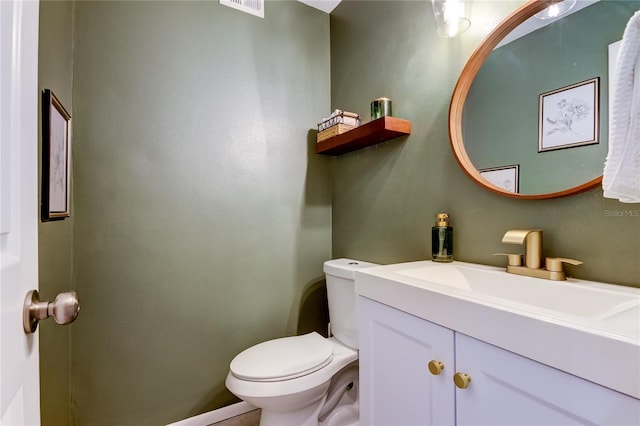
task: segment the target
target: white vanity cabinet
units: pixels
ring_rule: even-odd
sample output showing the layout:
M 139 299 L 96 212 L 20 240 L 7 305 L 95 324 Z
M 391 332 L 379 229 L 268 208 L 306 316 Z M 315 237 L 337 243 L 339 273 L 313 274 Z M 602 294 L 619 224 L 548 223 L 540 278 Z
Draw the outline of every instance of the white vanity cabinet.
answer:
M 374 425 L 387 426 L 416 425 L 450 425 L 454 423 L 455 413 L 455 386 L 451 379 L 454 369 L 454 333 L 450 330 L 363 297 L 359 297 L 360 327 L 359 333 L 360 347 L 360 424 L 364 426 Z M 432 360 L 440 362 L 444 365 L 443 372 L 436 376 L 429 373 L 428 364 Z
M 360 332 L 360 378 L 361 424 L 367 426 L 444 425 L 579 425 L 589 424 L 612 425 L 640 425 L 640 400 L 631 397 L 473 338 L 361 296 L 359 300 Z M 455 386 L 453 378 L 457 372 L 470 376 L 469 386 L 461 390 Z M 444 367 L 438 375 L 431 374 L 428 364 L 432 361 L 437 361 Z M 522 339 L 528 338 L 526 330 L 522 330 Z M 452 315 L 464 315 L 464 312 L 452 312 Z M 595 364 L 592 368 L 607 368 Z

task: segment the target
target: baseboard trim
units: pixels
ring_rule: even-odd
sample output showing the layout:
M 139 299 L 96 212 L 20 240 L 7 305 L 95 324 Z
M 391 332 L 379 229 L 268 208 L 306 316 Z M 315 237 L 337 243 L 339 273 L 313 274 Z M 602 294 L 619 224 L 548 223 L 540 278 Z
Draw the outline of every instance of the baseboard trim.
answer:
M 167 425 L 168 426 L 207 426 L 217 422 L 223 421 L 236 416 L 255 410 L 257 408 L 246 402 L 242 401 L 241 402 L 227 406 L 189 418 Z

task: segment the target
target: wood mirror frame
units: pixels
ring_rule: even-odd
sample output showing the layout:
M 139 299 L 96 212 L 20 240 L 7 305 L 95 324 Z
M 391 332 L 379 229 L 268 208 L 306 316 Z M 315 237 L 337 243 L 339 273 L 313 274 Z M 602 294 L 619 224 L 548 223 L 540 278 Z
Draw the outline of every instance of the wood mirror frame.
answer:
M 469 158 L 464 145 L 462 129 L 462 120 L 464 104 L 475 77 L 487 58 L 504 37 L 519 25 L 538 12 L 549 6 L 555 0 L 530 0 L 505 18 L 485 39 L 473 53 L 463 69 L 454 89 L 449 110 L 449 130 L 450 142 L 456 159 L 463 170 L 477 184 L 495 193 L 513 198 L 524 199 L 544 199 L 561 197 L 579 193 L 597 187 L 602 181 L 602 175 L 596 178 L 578 186 L 557 192 L 541 194 L 522 194 L 509 192 L 492 184 L 482 177 Z

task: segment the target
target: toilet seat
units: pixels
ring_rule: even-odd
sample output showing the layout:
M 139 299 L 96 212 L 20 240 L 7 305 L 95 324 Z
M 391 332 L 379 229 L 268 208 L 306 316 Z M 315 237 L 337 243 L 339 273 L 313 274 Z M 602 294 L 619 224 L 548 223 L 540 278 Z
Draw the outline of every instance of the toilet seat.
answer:
M 334 345 L 315 331 L 306 335 L 281 338 L 261 343 L 247 349 L 236 356 L 231 363 L 230 367 L 231 373 L 239 379 L 257 382 L 270 382 L 287 380 L 297 378 L 318 371 L 332 362 Z

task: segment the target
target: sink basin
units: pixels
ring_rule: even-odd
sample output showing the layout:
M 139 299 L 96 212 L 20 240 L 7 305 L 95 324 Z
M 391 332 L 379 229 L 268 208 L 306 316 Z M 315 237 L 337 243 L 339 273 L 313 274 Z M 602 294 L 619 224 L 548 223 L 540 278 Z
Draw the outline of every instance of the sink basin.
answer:
M 486 268 L 481 265 L 472 265 L 460 263 L 442 264 L 425 262 L 421 267 L 397 270 L 397 274 L 415 279 L 427 283 L 435 284 L 474 294 L 495 297 L 509 301 L 587 318 L 607 318 L 624 311 L 636 308 L 640 305 L 640 295 L 636 293 L 628 293 L 605 288 L 594 283 L 583 281 L 579 283 L 573 280 L 563 281 L 552 281 L 506 273 L 501 269 Z

